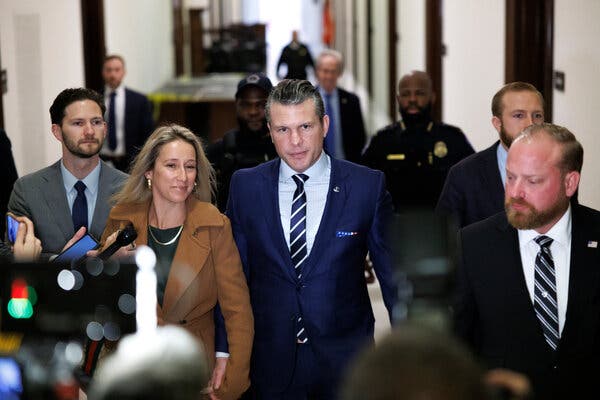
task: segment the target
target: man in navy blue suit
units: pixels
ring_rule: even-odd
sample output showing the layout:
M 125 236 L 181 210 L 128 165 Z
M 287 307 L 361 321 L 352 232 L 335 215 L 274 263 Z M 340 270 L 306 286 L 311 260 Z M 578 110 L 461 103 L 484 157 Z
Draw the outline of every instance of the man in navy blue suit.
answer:
M 118 55 L 107 55 L 103 64 L 102 75 L 105 83 L 104 94 L 107 112 L 105 118 L 108 124 L 107 138 L 101 152 L 103 160 L 112 162 L 113 166 L 121 171 L 128 172 L 130 162 L 137 153 L 153 130 L 154 124 L 152 117 L 152 107 L 146 96 L 125 86 L 122 82 L 126 72 L 124 58 Z
M 261 399 L 334 399 L 339 379 L 349 361 L 360 347 L 373 342 L 374 318 L 364 277 L 364 259 L 369 250 L 381 285 L 384 301 L 390 315 L 396 296 L 392 275 L 392 263 L 386 229 L 392 213 L 391 198 L 386 190 L 383 173 L 342 160 L 333 159 L 322 150 L 329 123 L 320 94 L 308 81 L 284 80 L 276 86 L 267 101 L 266 114 L 271 137 L 280 158 L 250 169 L 239 170 L 232 177 L 227 211 L 248 281 L 255 320 L 255 334 L 251 370 L 254 395 Z
M 518 134 L 531 124 L 539 124 L 544 122 L 544 100 L 542 95 L 532 84 L 521 82 L 513 82 L 504 86 L 494 95 L 491 107 L 493 116 L 492 123 L 499 135 L 500 140 L 488 148 L 464 159 L 452 167 L 449 172 L 435 211 L 441 214 L 450 214 L 455 216 L 460 227 L 482 220 L 503 210 L 506 158 L 511 144 Z
M 336 84 L 343 73 L 343 60 L 340 52 L 330 49 L 326 49 L 317 57 L 315 72 L 318 82 L 318 89 L 324 101 L 329 121 L 329 131 L 324 144 L 326 152 L 335 158 L 348 160 L 356 163 L 360 162 L 361 154 L 366 141 L 366 135 L 359 98 L 354 94 L 343 89 Z

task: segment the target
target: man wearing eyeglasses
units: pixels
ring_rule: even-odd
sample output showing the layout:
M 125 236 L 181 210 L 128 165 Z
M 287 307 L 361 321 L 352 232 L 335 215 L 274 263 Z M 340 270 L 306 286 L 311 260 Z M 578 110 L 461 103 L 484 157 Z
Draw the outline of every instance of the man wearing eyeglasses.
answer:
M 207 147 L 207 156 L 216 170 L 218 187 L 217 194 L 217 204 L 221 212 L 225 210 L 228 194 L 229 185 L 232 174 L 238 169 L 254 167 L 277 156 L 275 149 L 270 138 L 265 116 L 265 106 L 267 98 L 272 88 L 272 84 L 268 77 L 262 74 L 252 74 L 242 79 L 238 84 L 236 94 L 236 108 L 238 127 L 225 133 L 222 139 Z

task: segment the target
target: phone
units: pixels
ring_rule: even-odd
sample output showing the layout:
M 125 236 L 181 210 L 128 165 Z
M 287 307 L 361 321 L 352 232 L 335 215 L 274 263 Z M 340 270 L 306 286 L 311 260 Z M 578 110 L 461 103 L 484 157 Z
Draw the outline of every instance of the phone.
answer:
M 7 238 L 10 243 L 13 244 L 15 243 L 18 229 L 19 227 L 19 223 L 11 214 L 7 214 L 6 216 L 7 222 L 6 224 L 7 228 Z
M 99 243 L 94 237 L 87 233 L 71 246 L 59 254 L 52 262 L 78 262 L 86 256 L 87 251 L 96 249 L 99 245 Z

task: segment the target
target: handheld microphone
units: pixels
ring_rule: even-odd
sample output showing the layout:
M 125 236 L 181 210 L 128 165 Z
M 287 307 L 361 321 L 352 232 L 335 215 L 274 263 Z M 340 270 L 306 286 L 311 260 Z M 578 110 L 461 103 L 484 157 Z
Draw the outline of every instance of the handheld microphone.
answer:
M 114 242 L 104 250 L 98 254 L 97 258 L 105 261 L 110 257 L 120 248 L 127 245 L 131 244 L 137 237 L 137 232 L 132 224 L 128 224 L 124 229 L 120 231 L 116 238 L 115 242 Z

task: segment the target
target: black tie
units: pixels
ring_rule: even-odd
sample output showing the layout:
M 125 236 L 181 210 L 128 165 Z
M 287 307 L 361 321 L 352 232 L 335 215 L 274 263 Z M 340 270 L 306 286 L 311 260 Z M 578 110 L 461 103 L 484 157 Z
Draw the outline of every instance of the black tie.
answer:
M 116 126 L 116 120 L 115 107 L 116 91 L 112 91 L 110 94 L 109 110 L 108 117 L 108 141 L 109 149 L 114 151 L 117 147 Z
M 540 321 L 545 339 L 549 346 L 555 351 L 559 341 L 559 329 L 555 269 L 552 255 L 550 249 L 553 239 L 542 234 L 534 239 L 540 248 L 535 261 L 534 286 L 534 308 L 539 321 Z
M 77 191 L 77 195 L 74 201 L 72 211 L 72 217 L 74 229 L 75 233 L 82 226 L 88 227 L 88 213 L 87 200 L 85 194 L 86 185 L 81 181 L 77 181 L 74 187 Z

